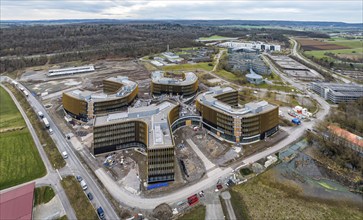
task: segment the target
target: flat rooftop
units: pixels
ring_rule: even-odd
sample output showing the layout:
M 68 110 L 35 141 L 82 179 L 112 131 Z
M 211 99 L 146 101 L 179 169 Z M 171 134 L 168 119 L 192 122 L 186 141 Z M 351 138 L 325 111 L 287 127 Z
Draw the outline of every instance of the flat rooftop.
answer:
M 99 101 L 114 99 L 126 96 L 130 94 L 136 87 L 138 83 L 129 80 L 128 77 L 120 76 L 116 76 L 118 77 L 112 77 L 107 79 L 107 80 L 117 82 L 122 84 L 122 87 L 116 93 L 112 94 L 108 94 L 101 92 L 96 92 L 85 90 L 82 91 L 77 89 L 72 91 L 66 92 L 65 93 L 76 98 L 88 101 L 92 100 L 96 102 Z
M 178 105 L 168 101 L 164 101 L 158 104 L 154 104 L 147 106 L 134 108 L 136 107 L 128 108 L 127 112 L 116 113 L 98 117 L 95 118 L 94 126 L 102 126 L 117 123 L 136 120 L 141 120 L 147 123 L 149 132 L 148 139 L 148 149 L 157 149 L 162 148 L 169 147 L 173 144 L 172 139 L 170 128 L 168 121 L 168 115 L 171 110 Z
M 198 77 L 192 72 L 190 72 L 184 73 L 185 78 L 184 80 L 175 78 L 165 77 L 165 72 L 163 71 L 153 71 L 151 75 L 152 80 L 154 83 L 165 84 L 170 85 L 168 84 L 175 85 L 188 85 L 192 84 L 198 80 Z
M 6 192 L 0 194 L 0 219 L 23 219 L 32 220 L 33 204 L 34 190 L 35 186 L 35 182 L 31 183 Z
M 230 87 L 228 87 L 222 88 L 218 86 L 216 87 L 210 88 L 210 91 L 204 93 L 199 95 L 197 98 L 200 102 L 217 110 L 225 112 L 233 116 L 239 117 L 239 116 L 243 117 L 244 116 L 250 116 L 256 114 L 273 109 L 277 106 L 272 105 L 265 101 L 253 102 L 248 103 L 243 106 L 245 107 L 241 107 L 235 108 L 217 99 L 216 96 L 222 94 L 229 92 L 236 91 L 236 90 Z
M 73 67 L 58 69 L 50 69 L 48 72 L 48 76 L 52 76 L 65 75 L 79 73 L 90 72 L 95 71 L 94 66 L 92 65 L 87 65 L 85 66 Z
M 348 84 L 330 83 L 322 83 L 318 82 L 320 83 L 314 83 L 312 84 L 317 84 L 321 87 L 329 89 L 334 95 L 339 96 L 346 96 L 363 97 L 363 85 L 355 84 Z

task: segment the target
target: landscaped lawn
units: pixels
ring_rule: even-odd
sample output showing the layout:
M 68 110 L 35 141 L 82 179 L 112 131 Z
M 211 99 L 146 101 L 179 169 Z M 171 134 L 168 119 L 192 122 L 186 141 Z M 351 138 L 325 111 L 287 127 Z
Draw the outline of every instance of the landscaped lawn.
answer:
M 46 170 L 38 151 L 28 130 L 25 126 L 25 123 L 14 103 L 7 92 L 2 88 L 0 88 L 1 95 L 0 104 L 0 111 L 1 125 L 3 130 L 0 134 L 0 189 L 4 189 L 13 186 L 44 176 L 46 174 Z M 17 128 L 17 130 L 8 131 L 4 130 L 12 128 Z

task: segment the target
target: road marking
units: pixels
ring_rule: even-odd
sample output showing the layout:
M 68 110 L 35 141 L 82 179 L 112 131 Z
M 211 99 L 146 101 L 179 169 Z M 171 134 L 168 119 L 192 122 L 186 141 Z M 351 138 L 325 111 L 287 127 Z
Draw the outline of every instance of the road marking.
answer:
M 57 172 L 60 178 L 60 180 L 62 180 L 62 176 L 60 174 L 58 169 L 56 169 Z

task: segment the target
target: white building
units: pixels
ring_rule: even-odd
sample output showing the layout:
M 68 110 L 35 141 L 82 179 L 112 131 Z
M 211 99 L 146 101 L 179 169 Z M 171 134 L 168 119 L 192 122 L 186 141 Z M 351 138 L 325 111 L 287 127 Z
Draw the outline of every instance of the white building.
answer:
M 226 42 L 218 44 L 219 47 L 222 47 L 236 49 L 244 49 L 242 48 L 249 49 L 257 49 L 261 51 L 281 51 L 281 45 L 271 44 L 269 44 L 261 42 Z

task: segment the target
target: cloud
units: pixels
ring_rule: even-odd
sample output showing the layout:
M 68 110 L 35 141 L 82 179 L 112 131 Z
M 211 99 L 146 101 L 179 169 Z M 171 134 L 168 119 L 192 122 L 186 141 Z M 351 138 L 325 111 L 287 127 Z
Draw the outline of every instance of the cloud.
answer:
M 264 20 L 292 20 L 315 21 L 338 21 L 362 23 L 363 11 L 363 5 L 362 1 L 331 1 L 325 0 L 315 1 L 311 0 L 303 1 L 299 0 L 283 1 L 268 0 L 260 1 L 243 0 L 235 1 L 184 1 L 178 0 L 174 1 L 160 0 L 138 1 L 107 0 L 103 1 L 95 0 L 65 0 L 61 1 L 51 0 L 1 0 L 1 11 L 0 15 L 2 20 L 39 20 L 62 19 L 83 19 L 98 18 L 121 19 L 211 19 Z

